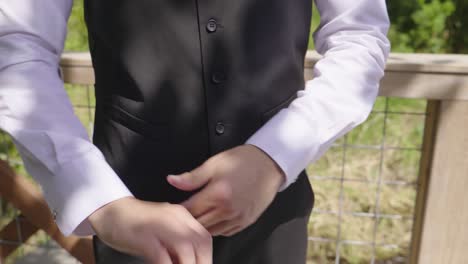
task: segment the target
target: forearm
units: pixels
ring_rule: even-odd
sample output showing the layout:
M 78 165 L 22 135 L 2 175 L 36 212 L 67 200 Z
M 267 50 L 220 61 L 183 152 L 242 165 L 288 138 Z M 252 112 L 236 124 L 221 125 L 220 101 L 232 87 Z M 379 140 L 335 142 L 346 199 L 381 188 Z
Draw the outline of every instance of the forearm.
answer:
M 386 37 L 389 23 L 384 0 L 341 1 L 335 0 L 316 0 L 317 6 L 321 15 L 321 25 L 314 35 L 317 49 L 324 56 L 316 65 L 314 69 L 314 79 L 306 83 L 305 90 L 298 92 L 298 98 L 292 102 L 288 108 L 282 110 L 249 139 L 248 143 L 259 147 L 275 160 L 285 173 L 287 180 L 282 189 L 290 185 L 308 164 L 318 159 L 331 145 L 334 141 L 364 121 L 367 117 L 378 93 L 379 82 L 384 73 L 385 62 L 389 52 L 389 43 Z
M 106 162 L 98 149 L 90 142 L 85 129 L 75 115 L 59 75 L 58 61 L 63 48 L 63 43 L 66 31 L 66 23 L 71 7 L 71 1 L 40 0 L 20 0 L 12 1 L 0 0 L 0 50 L 2 54 L 0 62 L 0 128 L 11 135 L 25 163 L 26 169 L 40 184 L 49 205 L 56 215 L 58 225 L 64 234 L 68 234 L 76 229 L 79 224 L 83 222 L 82 227 L 75 231 L 81 234 L 90 234 L 92 230 L 85 220 L 92 212 L 105 204 L 122 197 L 132 195 Z

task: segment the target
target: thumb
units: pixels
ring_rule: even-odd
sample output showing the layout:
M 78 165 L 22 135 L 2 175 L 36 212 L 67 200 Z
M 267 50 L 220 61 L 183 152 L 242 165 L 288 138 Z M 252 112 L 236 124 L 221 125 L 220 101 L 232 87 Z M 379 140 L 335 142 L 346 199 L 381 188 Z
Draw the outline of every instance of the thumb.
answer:
M 206 184 L 208 183 L 211 178 L 206 172 L 202 174 L 202 170 L 196 169 L 195 170 L 178 175 L 168 175 L 167 180 L 170 184 L 178 189 L 185 191 L 193 191 L 202 187 Z

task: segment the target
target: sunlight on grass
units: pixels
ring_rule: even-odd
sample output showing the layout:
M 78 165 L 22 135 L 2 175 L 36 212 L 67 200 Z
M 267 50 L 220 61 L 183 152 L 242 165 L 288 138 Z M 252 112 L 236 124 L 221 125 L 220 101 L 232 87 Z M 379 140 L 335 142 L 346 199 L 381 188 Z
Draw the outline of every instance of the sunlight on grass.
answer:
M 403 263 L 409 255 L 409 247 L 411 239 L 412 221 L 417 191 L 416 187 L 424 126 L 426 102 L 422 100 L 408 100 L 379 98 L 374 107 L 374 111 L 367 121 L 346 136 L 346 151 L 339 145 L 333 147 L 318 161 L 307 168 L 316 196 L 315 210 L 320 213 L 313 213 L 309 227 L 309 235 L 313 237 L 337 240 L 337 229 L 341 230 L 339 240 L 359 241 L 367 245 L 341 244 L 340 251 L 340 263 L 369 263 L 374 253 L 371 244 L 375 239 L 376 247 L 375 252 L 376 262 Z M 310 241 L 308 257 L 311 263 L 333 263 L 337 242 Z M 383 215 L 390 215 L 396 218 L 381 218 L 376 220 L 372 217 L 354 216 L 353 213 L 362 213 L 371 215 L 376 212 Z M 337 214 L 340 210 L 340 189 L 342 185 L 342 190 L 341 210 L 343 214 L 339 223 L 337 215 L 321 214 L 320 212 L 333 212 Z M 344 180 L 341 185 L 340 179 L 343 175 Z

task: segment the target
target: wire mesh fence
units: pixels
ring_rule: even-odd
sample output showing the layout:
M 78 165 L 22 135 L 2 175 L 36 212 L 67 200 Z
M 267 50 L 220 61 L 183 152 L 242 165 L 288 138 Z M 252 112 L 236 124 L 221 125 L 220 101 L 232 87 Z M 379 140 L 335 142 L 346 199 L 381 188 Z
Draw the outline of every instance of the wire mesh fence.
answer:
M 389 98 L 380 97 L 377 101 L 369 118 L 365 123 L 335 143 L 329 151 L 318 161 L 307 169 L 316 197 L 315 207 L 309 225 L 309 240 L 308 263 L 406 263 L 409 256 L 416 195 L 418 191 L 418 174 L 426 110 L 426 101 Z M 92 135 L 95 102 L 93 86 L 66 85 L 66 89 L 75 108 L 76 114 Z M 58 249 L 42 231 L 27 239 L 22 239 L 19 233 L 17 241 L 0 240 L 0 246 L 14 244 L 21 246 L 4 263 L 14 263 L 38 250 L 44 250 L 50 253 Z M 20 158 L 8 136 L 3 133 L 0 138 L 0 158 L 9 162 L 19 174 L 27 175 Z M 22 219 L 19 212 L 5 201 L 0 200 L 0 230 L 13 220 L 18 224 L 17 231 L 21 232 L 20 223 Z M 71 260 L 63 263 L 77 263 Z
M 379 98 L 369 119 L 362 125 L 337 142 L 322 159 L 307 169 L 316 194 L 315 208 L 311 218 L 309 230 L 309 263 L 408 263 L 416 197 L 418 190 L 417 184 L 426 109 L 426 102 L 421 100 L 408 100 L 388 98 Z

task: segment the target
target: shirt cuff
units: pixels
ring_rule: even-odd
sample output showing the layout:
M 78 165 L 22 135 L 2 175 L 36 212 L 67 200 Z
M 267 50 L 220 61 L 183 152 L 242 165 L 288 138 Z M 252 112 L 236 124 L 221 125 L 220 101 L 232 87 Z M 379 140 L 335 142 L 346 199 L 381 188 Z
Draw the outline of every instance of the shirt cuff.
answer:
M 95 233 L 87 219 L 94 211 L 111 202 L 124 197 L 132 196 L 132 194 L 105 160 L 102 154 L 96 147 L 84 155 L 76 159 L 60 165 L 54 172 L 54 194 L 44 193 L 54 215 L 57 225 L 64 235 L 68 235 L 72 233 L 81 236 L 92 235 Z
M 308 121 L 300 114 L 293 111 L 289 108 L 282 110 L 278 113 L 248 139 L 246 143 L 253 145 L 259 148 L 269 155 L 278 165 L 283 171 L 286 177 L 284 182 L 278 191 L 282 191 L 295 182 L 299 175 L 308 165 L 311 152 L 315 153 L 319 151 L 318 147 L 319 145 L 316 137 L 316 133 L 310 126 Z

